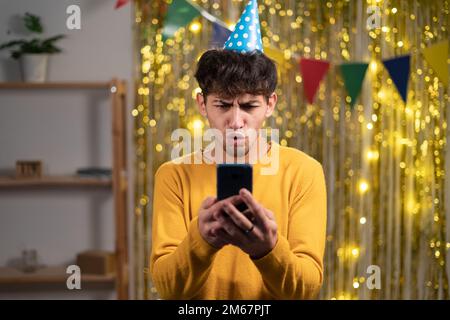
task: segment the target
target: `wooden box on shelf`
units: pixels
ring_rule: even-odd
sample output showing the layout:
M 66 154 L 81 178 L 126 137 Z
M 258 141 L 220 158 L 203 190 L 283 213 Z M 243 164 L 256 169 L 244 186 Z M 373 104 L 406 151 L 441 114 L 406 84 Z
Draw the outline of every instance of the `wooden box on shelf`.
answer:
M 42 177 L 42 161 L 31 161 L 27 160 L 27 161 L 22 160 L 20 161 L 16 161 L 16 178 L 38 178 Z
M 115 272 L 115 257 L 114 253 L 106 251 L 98 250 L 89 250 L 79 253 L 77 256 L 77 264 L 80 268 L 82 274 L 87 274 L 106 275 L 111 274 Z

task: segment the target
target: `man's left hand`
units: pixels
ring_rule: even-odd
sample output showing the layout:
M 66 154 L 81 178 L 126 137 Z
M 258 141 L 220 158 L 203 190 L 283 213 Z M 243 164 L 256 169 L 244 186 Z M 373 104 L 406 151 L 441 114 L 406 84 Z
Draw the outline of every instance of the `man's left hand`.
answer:
M 265 208 L 255 200 L 251 193 L 245 189 L 241 189 L 240 194 L 241 198 L 248 208 L 244 213 L 240 212 L 233 204 L 229 203 L 223 208 L 227 215 L 222 214 L 219 218 L 222 227 L 216 232 L 218 237 L 221 237 L 224 241 L 240 248 L 249 255 L 253 259 L 257 259 L 261 258 L 270 252 L 275 246 L 277 242 L 277 226 L 274 215 L 271 211 Z

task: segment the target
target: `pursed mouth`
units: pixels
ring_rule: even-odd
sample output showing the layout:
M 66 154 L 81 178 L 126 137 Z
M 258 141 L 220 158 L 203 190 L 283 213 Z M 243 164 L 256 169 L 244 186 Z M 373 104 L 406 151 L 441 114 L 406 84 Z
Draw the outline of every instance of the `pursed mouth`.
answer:
M 244 133 L 240 132 L 231 132 L 233 133 L 228 133 L 226 136 L 226 140 L 229 141 L 233 141 L 244 140 L 246 137 Z

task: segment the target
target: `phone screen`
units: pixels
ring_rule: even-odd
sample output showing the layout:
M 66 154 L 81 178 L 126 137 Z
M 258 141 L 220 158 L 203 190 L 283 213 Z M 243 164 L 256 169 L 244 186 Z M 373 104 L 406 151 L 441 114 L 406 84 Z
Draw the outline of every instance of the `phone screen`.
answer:
M 222 200 L 231 196 L 239 194 L 239 189 L 245 188 L 251 192 L 252 192 L 253 173 L 252 166 L 248 164 L 218 164 L 217 167 L 217 199 Z M 247 207 L 245 203 L 241 203 L 235 207 L 241 212 L 245 211 Z

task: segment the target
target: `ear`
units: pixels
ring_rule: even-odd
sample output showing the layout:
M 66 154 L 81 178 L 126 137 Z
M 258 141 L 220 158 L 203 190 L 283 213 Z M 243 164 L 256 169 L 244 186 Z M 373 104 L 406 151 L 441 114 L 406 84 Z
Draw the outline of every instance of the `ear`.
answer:
M 265 116 L 267 118 L 271 116 L 275 108 L 277 101 L 277 95 L 274 91 L 269 98 L 268 101 L 268 107 L 266 111 Z
M 196 98 L 196 99 L 200 114 L 205 117 L 207 116 L 206 107 L 206 103 L 204 95 L 201 93 L 197 93 Z

